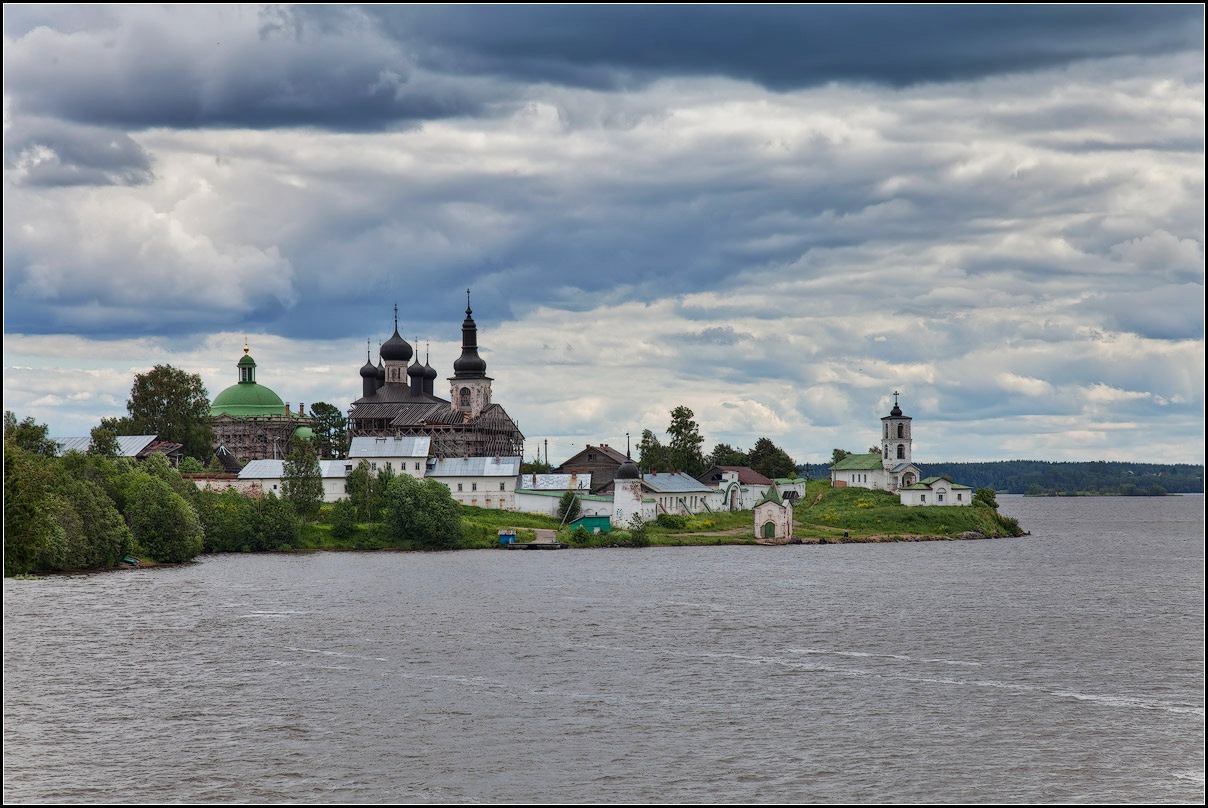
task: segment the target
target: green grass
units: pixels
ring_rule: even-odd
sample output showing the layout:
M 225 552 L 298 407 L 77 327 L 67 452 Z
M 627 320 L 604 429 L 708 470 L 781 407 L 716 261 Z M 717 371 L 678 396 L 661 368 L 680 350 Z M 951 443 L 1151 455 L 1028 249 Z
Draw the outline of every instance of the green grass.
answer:
M 978 533 L 986 537 L 997 536 L 1024 535 L 1017 522 L 984 506 L 908 507 L 902 505 L 897 495 L 884 491 L 849 487 L 835 489 L 823 488 L 812 491 L 813 482 L 804 501 L 794 510 L 795 534 L 803 538 L 841 539 L 846 532 L 850 541 L 876 537 L 889 540 L 900 537 L 956 537 L 962 534 Z

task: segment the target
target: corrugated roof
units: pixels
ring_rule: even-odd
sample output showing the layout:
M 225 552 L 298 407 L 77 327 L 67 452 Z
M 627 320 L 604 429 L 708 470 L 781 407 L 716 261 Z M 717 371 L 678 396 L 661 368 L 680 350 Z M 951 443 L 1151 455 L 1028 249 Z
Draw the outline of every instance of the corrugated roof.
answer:
M 676 472 L 674 473 L 658 473 L 642 475 L 642 481 L 649 487 L 659 493 L 711 493 L 713 490 L 686 473 Z
M 429 453 L 431 438 L 427 437 L 354 437 L 351 442 L 348 454 L 349 458 L 394 457 L 427 457 Z
M 550 490 L 546 491 L 540 490 L 522 489 L 515 493 L 527 496 L 533 496 L 555 498 L 559 498 L 565 494 L 565 491 Z M 577 498 L 584 501 L 613 502 L 615 498 L 605 495 L 594 495 L 583 493 L 577 493 Z
M 461 477 L 480 476 L 515 477 L 520 474 L 521 457 L 485 457 L 451 458 L 439 460 L 429 467 L 426 477 Z
M 119 456 L 126 457 L 135 457 L 149 445 L 157 439 L 157 435 L 142 435 L 138 436 L 117 436 L 116 440 L 119 448 Z M 59 455 L 72 451 L 86 452 L 92 440 L 88 435 L 84 437 L 53 437 L 49 439 L 54 441 Z
M 239 473 L 239 479 L 281 479 L 284 475 L 284 465 L 286 461 L 279 459 L 258 459 L 249 461 Z M 347 476 L 346 465 L 350 465 L 348 460 L 340 459 L 336 460 L 318 460 L 322 478 L 342 478 Z
M 523 474 L 520 479 L 520 489 L 533 491 L 538 490 L 554 490 L 561 491 L 573 489 L 580 490 L 590 490 L 592 473 L 566 474 L 551 474 Z

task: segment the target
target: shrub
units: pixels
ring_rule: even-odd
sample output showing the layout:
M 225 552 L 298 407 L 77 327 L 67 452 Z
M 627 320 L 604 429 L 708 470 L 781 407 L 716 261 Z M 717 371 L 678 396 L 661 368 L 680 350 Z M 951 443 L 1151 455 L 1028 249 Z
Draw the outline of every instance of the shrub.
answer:
M 659 526 L 670 529 L 681 529 L 687 526 L 688 521 L 687 517 L 681 515 L 665 513 L 661 513 L 655 518 Z

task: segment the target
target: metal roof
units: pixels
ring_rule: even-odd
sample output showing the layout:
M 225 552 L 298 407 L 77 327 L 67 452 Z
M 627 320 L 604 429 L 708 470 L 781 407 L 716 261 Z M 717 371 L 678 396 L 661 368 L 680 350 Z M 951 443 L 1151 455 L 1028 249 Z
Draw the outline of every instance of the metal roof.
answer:
M 426 477 L 469 477 L 476 476 L 515 477 L 520 474 L 521 458 L 515 455 L 514 457 L 484 457 L 450 458 L 438 460 L 433 464 L 429 465 Z
M 714 490 L 698 481 L 690 475 L 680 472 L 673 473 L 655 473 L 642 475 L 642 481 L 652 490 L 659 493 L 710 493 Z
M 119 456 L 126 457 L 135 457 L 157 439 L 157 435 L 141 435 L 139 436 L 117 436 L 116 440 L 118 445 Z M 57 454 L 61 455 L 71 451 L 87 452 L 92 439 L 88 436 L 84 437 L 54 437 L 50 438 L 56 445 Z
M 279 459 L 260 459 L 249 461 L 239 473 L 239 479 L 282 479 L 284 475 L 284 465 L 286 461 Z M 322 478 L 343 478 L 347 476 L 346 466 L 350 464 L 348 460 L 339 459 L 335 460 L 318 460 Z
M 349 458 L 394 457 L 427 457 L 429 453 L 431 438 L 427 437 L 354 437 L 351 442 L 348 454 Z

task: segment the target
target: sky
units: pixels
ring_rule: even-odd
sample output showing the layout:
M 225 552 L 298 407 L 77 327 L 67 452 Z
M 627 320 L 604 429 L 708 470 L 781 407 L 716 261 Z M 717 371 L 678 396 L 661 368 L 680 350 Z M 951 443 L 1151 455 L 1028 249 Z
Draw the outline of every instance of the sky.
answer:
M 246 338 L 261 381 L 293 405 L 323 401 L 346 409 L 360 394 L 359 368 L 394 329 L 426 353 L 444 385 L 458 355 L 467 288 L 495 396 L 526 434 L 526 455 L 560 462 L 590 444 L 635 445 L 645 428 L 664 438 L 673 407 L 692 408 L 708 452 L 717 442 L 747 449 L 766 436 L 803 464 L 877 445 L 896 390 L 912 422 L 916 463 L 1020 459 L 1204 463 L 1204 22 L 1202 5 L 948 6 L 844 5 L 137 6 L 4 4 L 4 407 L 61 435 L 84 435 L 104 417 L 123 415 L 134 375 L 165 363 L 200 375 L 211 397 L 233 383 Z

